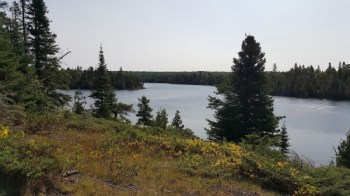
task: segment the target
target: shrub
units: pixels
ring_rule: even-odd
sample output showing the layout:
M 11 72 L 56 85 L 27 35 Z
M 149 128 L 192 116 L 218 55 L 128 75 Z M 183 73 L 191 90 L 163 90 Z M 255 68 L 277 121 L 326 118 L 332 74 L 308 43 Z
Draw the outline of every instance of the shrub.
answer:
M 349 131 L 346 136 L 346 139 L 341 141 L 340 144 L 337 149 L 339 150 L 336 153 L 336 162 L 337 166 L 341 166 L 345 167 L 350 168 L 350 131 Z

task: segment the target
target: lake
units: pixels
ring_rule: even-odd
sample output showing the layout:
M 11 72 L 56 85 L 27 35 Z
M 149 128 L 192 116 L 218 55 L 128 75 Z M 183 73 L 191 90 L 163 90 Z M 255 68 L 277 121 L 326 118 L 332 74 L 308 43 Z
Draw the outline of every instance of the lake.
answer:
M 286 116 L 285 121 L 290 139 L 291 149 L 300 155 L 312 160 L 318 165 L 327 165 L 334 157 L 334 151 L 333 147 L 337 147 L 341 139 L 345 139 L 347 131 L 350 129 L 350 102 L 344 101 L 332 101 L 326 100 L 306 99 L 279 97 L 274 97 L 275 110 L 275 114 L 279 116 Z M 206 119 L 213 119 L 214 112 L 207 108 L 209 95 L 214 95 L 215 87 L 211 86 L 181 85 L 145 83 L 145 89 L 132 91 L 124 90 L 117 91 L 118 101 L 129 104 L 133 104 L 135 110 L 137 111 L 138 98 L 144 95 L 150 99 L 150 105 L 153 109 L 154 114 L 161 108 L 165 108 L 169 116 L 169 121 L 171 121 L 176 111 L 179 110 L 185 127 L 192 129 L 197 136 L 206 140 L 207 136 L 205 129 L 209 127 Z M 88 108 L 93 102 L 92 98 L 88 98 L 91 91 L 82 91 L 87 98 Z M 136 118 L 135 114 L 131 114 L 129 118 L 132 122 L 136 122 Z M 63 91 L 73 96 L 75 91 Z

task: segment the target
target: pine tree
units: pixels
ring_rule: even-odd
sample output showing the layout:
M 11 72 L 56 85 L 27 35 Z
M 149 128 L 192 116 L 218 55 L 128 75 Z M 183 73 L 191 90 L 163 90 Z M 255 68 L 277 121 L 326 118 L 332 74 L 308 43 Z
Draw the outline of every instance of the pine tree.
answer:
M 95 79 L 93 85 L 93 90 L 91 95 L 89 96 L 95 99 L 93 112 L 96 117 L 100 117 L 109 119 L 113 117 L 113 111 L 116 105 L 117 101 L 115 90 L 113 88 L 111 84 L 110 76 L 107 69 L 107 65 L 106 65 L 102 46 L 100 47 L 99 58 L 99 62 L 98 67 L 96 71 Z
M 73 112 L 79 115 L 83 114 L 83 113 L 85 110 L 84 106 L 86 103 L 85 99 L 87 99 L 83 95 L 82 91 L 75 91 L 74 100 L 73 109 L 72 107 Z
M 18 34 L 17 29 L 11 27 L 16 21 L 8 19 L 5 14 L 0 12 L 0 83 L 2 83 L 6 89 L 6 91 L 12 96 L 10 97 L 15 103 L 19 104 L 29 110 L 36 110 L 37 106 L 40 105 L 44 98 L 45 97 L 42 91 L 42 85 L 37 79 L 33 69 L 27 66 L 29 62 L 28 55 L 24 53 L 24 49 L 19 45 L 22 45 L 20 38 L 16 44 L 13 39 L 13 35 Z M 27 67 L 24 69 L 22 68 Z
M 183 129 L 184 127 L 183 123 L 182 125 L 182 120 L 180 114 L 181 113 L 177 110 L 173 119 L 172 122 L 171 126 L 177 129 Z
M 140 99 L 139 97 L 139 102 L 138 106 L 139 110 L 136 116 L 139 117 L 137 124 L 143 125 L 146 126 L 150 126 L 152 122 L 152 115 L 151 113 L 153 110 L 149 105 L 150 100 L 148 99 L 144 96 L 143 95 Z
M 164 129 L 167 127 L 168 123 L 168 115 L 165 109 L 160 109 L 157 113 L 155 118 L 154 121 L 154 125 L 160 127 Z
M 281 126 L 280 141 L 280 148 L 282 153 L 286 156 L 288 154 L 289 150 L 288 148 L 290 147 L 288 134 L 287 129 L 284 123 L 283 124 L 282 128 Z
M 59 48 L 56 43 L 56 35 L 50 29 L 50 21 L 47 16 L 48 11 L 44 0 L 32 0 L 25 4 L 25 1 L 21 1 L 26 7 L 25 13 L 24 32 L 27 28 L 28 32 L 28 38 L 25 36 L 26 32 L 23 33 L 24 39 L 27 44 L 29 50 L 34 58 L 34 65 L 37 76 L 43 85 L 45 93 L 49 98 L 46 103 L 48 107 L 52 107 L 61 106 L 67 103 L 68 97 L 56 91 L 57 89 L 61 89 L 66 87 L 66 79 L 62 72 L 60 72 L 60 64 L 57 55 Z
M 261 136 L 268 135 L 273 135 L 277 132 L 278 118 L 273 115 L 273 99 L 267 95 L 266 83 L 267 84 L 264 72 L 264 66 L 266 59 L 264 58 L 265 54 L 261 52 L 260 44 L 256 42 L 254 37 L 248 34 L 242 44 L 242 50 L 238 53 L 239 57 L 238 59 L 234 58 L 234 63 L 229 81 L 224 85 L 217 88 L 217 94 L 221 94 L 223 98 L 209 97 L 209 108 L 214 109 L 216 121 L 208 120 L 210 127 L 207 131 L 210 139 L 219 140 L 223 140 L 224 138 L 228 141 L 239 141 L 245 136 L 251 134 L 257 134 Z

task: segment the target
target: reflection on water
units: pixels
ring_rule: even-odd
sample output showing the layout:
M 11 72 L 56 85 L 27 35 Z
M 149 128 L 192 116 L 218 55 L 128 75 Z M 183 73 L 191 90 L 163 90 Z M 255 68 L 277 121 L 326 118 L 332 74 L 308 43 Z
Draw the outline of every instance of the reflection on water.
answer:
M 341 101 L 339 102 L 323 100 L 303 99 L 279 97 L 275 97 L 275 114 L 279 116 L 286 116 L 285 122 L 290 136 L 291 149 L 304 156 L 310 158 L 317 164 L 328 164 L 331 159 L 334 158 L 334 153 L 333 146 L 336 147 L 341 139 L 345 137 L 347 130 L 350 129 L 350 102 Z M 164 107 L 169 115 L 171 121 L 177 109 L 180 111 L 185 127 L 192 129 L 199 138 L 207 139 L 205 128 L 209 126 L 206 119 L 213 119 L 213 111 L 207 108 L 208 103 L 207 99 L 209 95 L 214 95 L 215 87 L 209 86 L 179 85 L 163 84 L 145 84 L 146 89 L 133 91 L 122 90 L 117 92 L 118 101 L 134 105 L 134 109 L 137 110 L 138 98 L 144 95 L 151 100 L 150 105 L 154 109 L 153 113 Z M 89 107 L 93 102 L 89 97 L 91 91 L 83 91 Z M 134 122 L 136 121 L 135 114 L 130 114 L 129 119 Z M 66 91 L 67 94 L 74 95 L 74 91 Z

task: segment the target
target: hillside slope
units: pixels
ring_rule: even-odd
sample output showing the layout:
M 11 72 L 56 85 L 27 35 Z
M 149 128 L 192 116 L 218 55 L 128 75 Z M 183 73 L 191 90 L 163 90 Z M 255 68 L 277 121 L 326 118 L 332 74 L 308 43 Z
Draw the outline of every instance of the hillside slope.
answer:
M 131 125 L 121 122 L 98 119 L 87 116 L 78 116 L 68 113 L 48 114 L 30 118 L 25 126 L 26 132 L 18 131 L 12 131 L 7 127 L 2 127 L 0 131 L 0 195 L 98 195 L 268 195 L 286 194 L 307 195 L 325 193 L 331 193 L 335 191 L 348 191 L 346 184 L 341 184 L 336 188 L 332 187 L 332 183 L 322 188 L 329 188 L 326 191 L 317 186 L 326 178 L 315 178 L 318 174 L 326 172 L 311 168 L 312 172 L 303 171 L 292 163 L 285 162 L 278 159 L 260 155 L 235 144 L 228 143 L 220 144 L 213 142 L 203 141 L 195 137 L 187 130 L 163 129 L 152 127 L 145 128 Z M 340 182 L 339 177 L 349 181 L 349 171 L 341 168 L 333 179 Z M 338 169 L 331 169 L 333 174 Z

